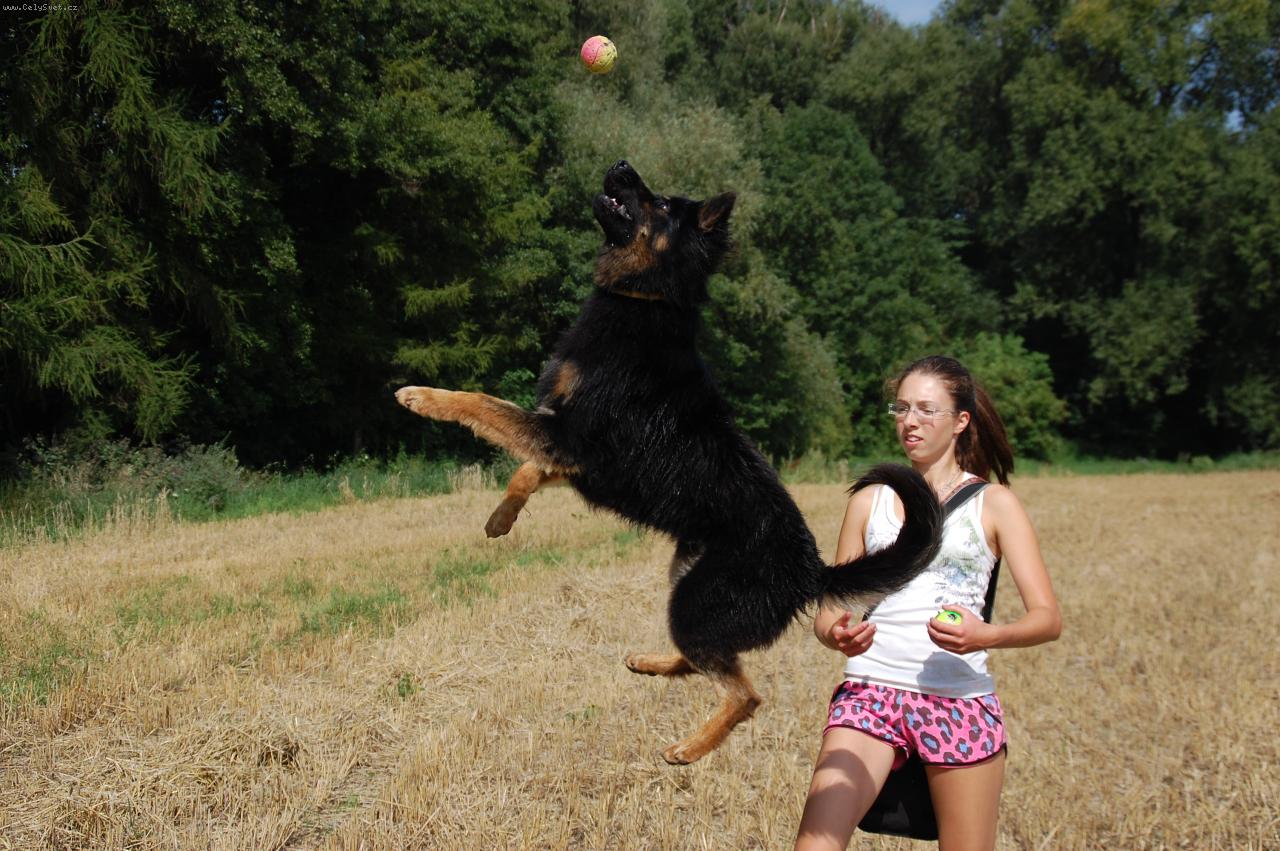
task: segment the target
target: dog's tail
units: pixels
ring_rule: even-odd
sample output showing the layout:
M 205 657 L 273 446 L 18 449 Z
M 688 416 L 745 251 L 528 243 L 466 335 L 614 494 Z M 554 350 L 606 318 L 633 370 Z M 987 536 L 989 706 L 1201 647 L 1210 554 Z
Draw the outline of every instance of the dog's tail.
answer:
M 841 563 L 826 571 L 823 601 L 846 608 L 867 610 L 877 604 L 887 595 L 903 587 L 922 571 L 935 557 L 939 547 L 944 517 L 936 496 L 920 474 L 902 464 L 881 464 L 868 471 L 849 489 L 852 494 L 870 485 L 888 484 L 903 501 L 906 517 L 896 543 L 849 562 Z

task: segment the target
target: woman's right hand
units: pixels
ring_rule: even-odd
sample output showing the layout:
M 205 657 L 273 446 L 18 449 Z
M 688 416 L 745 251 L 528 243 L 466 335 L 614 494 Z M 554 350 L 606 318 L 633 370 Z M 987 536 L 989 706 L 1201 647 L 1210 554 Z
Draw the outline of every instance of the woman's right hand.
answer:
M 850 657 L 861 655 L 871 647 L 877 625 L 870 621 L 861 621 L 850 623 L 853 616 L 852 612 L 846 610 L 832 625 L 828 631 L 829 645 Z

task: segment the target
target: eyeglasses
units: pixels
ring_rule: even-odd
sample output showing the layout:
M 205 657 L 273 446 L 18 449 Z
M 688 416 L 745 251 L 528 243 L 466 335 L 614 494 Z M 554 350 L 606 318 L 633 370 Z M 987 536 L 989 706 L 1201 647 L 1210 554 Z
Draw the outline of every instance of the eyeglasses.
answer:
M 897 420 L 905 419 L 908 414 L 914 411 L 919 422 L 931 422 L 938 416 L 944 414 L 954 414 L 958 412 L 948 409 L 939 409 L 927 406 L 920 407 L 897 403 L 887 403 L 887 412 Z

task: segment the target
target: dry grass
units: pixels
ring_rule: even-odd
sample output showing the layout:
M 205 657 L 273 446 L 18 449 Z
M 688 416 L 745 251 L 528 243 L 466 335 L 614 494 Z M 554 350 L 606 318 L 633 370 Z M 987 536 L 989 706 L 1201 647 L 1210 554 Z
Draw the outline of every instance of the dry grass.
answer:
M 620 662 L 627 650 L 662 649 L 667 543 L 589 511 L 565 488 L 538 495 L 507 540 L 485 541 L 480 529 L 498 494 L 471 488 L 445 498 L 351 503 L 316 515 L 264 517 L 219 525 L 126 522 L 81 541 L 0 551 L 0 848 L 786 848 L 793 837 L 838 660 L 799 626 L 774 648 L 749 658 L 749 671 L 767 702 L 721 749 L 690 768 L 669 768 L 657 753 L 699 723 L 714 707 L 712 689 L 698 678 L 668 682 L 634 676 Z M 1280 472 L 1030 480 L 1016 485 L 1036 520 L 1064 609 L 1067 631 L 1057 645 L 997 655 L 994 665 L 1009 716 L 1012 749 L 1000 831 L 1001 849 L 1274 848 L 1280 844 L 1277 816 L 1276 518 L 1280 515 Z M 844 502 L 839 485 L 795 488 L 820 540 L 832 548 Z M 997 611 L 1007 617 L 1018 608 L 1013 583 L 1004 581 Z M 858 836 L 853 847 L 910 848 L 918 844 Z

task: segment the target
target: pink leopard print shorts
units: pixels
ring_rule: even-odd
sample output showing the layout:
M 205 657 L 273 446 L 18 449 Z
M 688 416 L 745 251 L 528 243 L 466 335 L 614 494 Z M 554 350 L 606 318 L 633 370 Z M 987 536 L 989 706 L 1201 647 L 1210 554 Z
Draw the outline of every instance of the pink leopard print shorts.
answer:
M 882 739 L 895 747 L 894 770 L 905 763 L 909 754 L 914 754 L 927 764 L 960 766 L 978 763 L 999 753 L 1006 745 L 1002 711 L 998 698 L 993 694 L 972 698 L 951 698 L 926 695 L 911 691 L 846 680 L 837 687 L 831 700 L 827 730 L 837 727 L 848 727 Z

